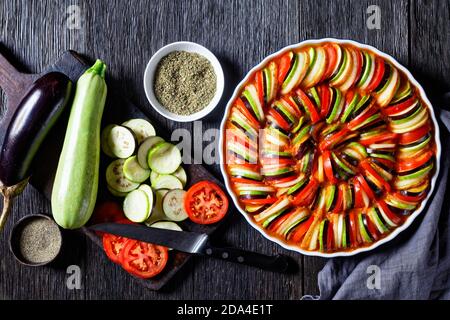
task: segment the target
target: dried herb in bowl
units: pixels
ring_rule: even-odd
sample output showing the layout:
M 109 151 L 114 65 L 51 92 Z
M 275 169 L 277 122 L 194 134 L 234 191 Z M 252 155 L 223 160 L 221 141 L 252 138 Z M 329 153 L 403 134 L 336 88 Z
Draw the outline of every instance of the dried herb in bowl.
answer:
M 212 65 L 209 60 L 199 54 L 185 51 L 174 51 L 161 59 L 156 70 L 154 84 L 154 93 L 161 105 L 171 112 L 180 115 L 190 115 L 200 111 L 208 105 L 215 95 L 217 83 L 217 78 Z

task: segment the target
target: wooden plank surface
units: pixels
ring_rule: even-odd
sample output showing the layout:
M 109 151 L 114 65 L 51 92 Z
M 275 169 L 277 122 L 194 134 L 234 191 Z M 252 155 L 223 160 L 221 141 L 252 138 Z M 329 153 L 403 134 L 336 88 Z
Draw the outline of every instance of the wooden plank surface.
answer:
M 449 90 L 450 58 L 449 1 L 388 0 L 338 1 L 252 1 L 244 0 L 188 1 L 71 1 L 67 0 L 23 1 L 0 1 L 0 40 L 29 71 L 37 72 L 56 58 L 62 50 L 73 49 L 92 59 L 99 57 L 108 63 L 108 82 L 111 89 L 122 92 L 135 103 L 150 109 L 142 85 L 143 71 L 148 60 L 155 51 L 165 44 L 180 40 L 195 41 L 211 49 L 219 58 L 225 69 L 226 91 L 220 108 L 203 122 L 202 131 L 219 126 L 224 106 L 234 87 L 250 68 L 267 55 L 289 44 L 312 38 L 330 37 L 349 38 L 372 45 L 390 54 L 409 67 L 425 88 L 433 103 L 444 90 Z M 30 186 L 17 201 L 5 232 L 0 237 L 0 298 L 101 299 L 211 299 L 216 298 L 233 299 L 299 299 L 304 294 L 318 294 L 316 276 L 326 260 L 290 253 L 266 240 L 237 214 L 233 215 L 231 225 L 223 229 L 219 240 L 230 244 L 265 253 L 287 253 L 300 263 L 300 272 L 294 275 L 279 275 L 208 259 L 193 259 L 163 292 L 153 292 L 142 287 L 117 267 L 107 261 L 95 245 L 71 232 L 67 245 L 69 252 L 57 266 L 33 269 L 17 265 L 7 247 L 7 237 L 13 221 L 27 214 L 51 210 L 48 201 Z M 66 267 L 71 264 L 80 265 L 82 272 L 82 289 L 69 291 L 66 286 Z M 67 6 L 78 3 L 81 16 L 81 29 L 66 29 Z M 381 10 L 381 30 L 369 30 L 366 25 L 368 5 L 377 5 Z M 193 124 L 180 124 L 165 120 L 151 109 L 151 114 L 167 127 L 193 129 Z M 218 165 L 208 167 L 220 178 Z

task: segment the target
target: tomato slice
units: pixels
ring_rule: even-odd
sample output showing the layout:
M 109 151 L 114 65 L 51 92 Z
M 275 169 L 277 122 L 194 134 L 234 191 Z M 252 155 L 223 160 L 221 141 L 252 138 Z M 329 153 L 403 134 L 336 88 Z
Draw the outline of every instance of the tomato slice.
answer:
M 319 90 L 321 105 L 320 116 L 324 119 L 327 115 L 329 111 L 331 103 L 330 98 L 330 90 L 328 86 L 326 85 L 322 85 L 317 89 Z
M 298 88 L 296 92 L 300 99 L 303 105 L 310 115 L 312 123 L 316 123 L 320 120 L 320 116 L 314 105 L 310 99 L 305 92 Z
M 306 233 L 309 229 L 314 220 L 314 215 L 311 215 L 306 221 L 302 223 L 297 227 L 295 231 L 293 231 L 292 235 L 290 238 L 290 240 L 296 243 L 299 243 L 303 238 Z
M 389 140 L 392 140 L 397 138 L 398 134 L 390 132 L 383 132 L 372 137 L 365 139 L 361 138 L 359 142 L 365 146 L 369 146 L 372 144 Z
M 388 106 L 390 107 L 384 108 L 382 110 L 383 114 L 390 116 L 390 115 L 394 115 L 403 111 L 410 107 L 417 99 L 415 96 L 413 96 L 408 99 L 404 101 L 394 105 Z
M 240 203 L 241 202 L 245 204 L 255 205 L 259 205 L 272 204 L 277 201 L 277 198 L 273 197 L 267 197 L 269 198 L 257 199 L 240 199 Z
M 366 193 L 371 200 L 375 199 L 375 195 L 370 187 L 363 176 L 361 175 L 359 175 L 355 177 L 359 183 L 361 187 Z
M 331 220 L 328 221 L 327 234 L 326 249 L 327 251 L 331 251 L 334 247 L 334 239 L 333 224 Z
M 289 131 L 291 126 L 290 125 L 274 108 L 270 108 L 268 111 L 268 115 L 269 113 L 275 120 L 279 126 L 283 129 L 287 131 Z
M 147 279 L 155 276 L 162 272 L 168 261 L 168 249 L 165 247 L 130 239 L 121 250 L 121 259 L 122 267 L 129 273 L 141 278 Z
M 382 209 L 388 218 L 393 222 L 398 225 L 401 224 L 401 220 L 402 220 L 398 215 L 391 211 L 385 201 L 380 200 L 377 203 Z
M 121 264 L 121 251 L 129 239 L 124 237 L 106 233 L 103 233 L 102 240 L 104 250 L 109 259 L 115 263 Z M 132 224 L 134 223 L 127 219 L 123 219 L 115 222 L 123 224 Z
M 338 180 L 334 175 L 332 164 L 331 155 L 330 151 L 327 151 L 323 153 L 323 162 L 325 174 L 327 178 L 331 184 L 335 184 L 339 181 Z
M 304 189 L 299 192 L 294 198 L 292 202 L 295 205 L 301 206 L 305 206 L 309 204 L 313 200 L 314 194 L 317 189 L 319 185 L 317 181 L 312 177 L 311 176 L 310 180 Z
M 291 212 L 286 214 L 285 214 L 278 218 L 269 226 L 269 230 L 273 232 L 276 232 L 285 221 L 294 214 L 295 214 L 295 212 Z
M 350 212 L 348 215 L 349 218 L 348 219 L 350 230 L 349 229 L 350 235 L 350 241 L 353 246 L 355 246 L 359 244 L 361 242 L 359 236 L 358 230 L 357 217 L 355 212 Z
M 342 188 L 340 188 L 338 187 L 336 191 L 337 192 L 337 196 L 336 201 L 334 207 L 331 212 L 335 213 L 339 213 L 342 209 L 343 203 L 343 193 Z
M 348 123 L 348 127 L 351 131 L 352 130 L 359 125 L 365 121 L 370 117 L 376 113 L 377 111 L 375 107 L 375 104 L 373 104 L 370 106 L 355 118 Z
M 416 141 L 420 139 L 428 133 L 431 129 L 430 123 L 426 123 L 425 125 L 409 132 L 400 135 L 399 142 L 400 144 L 405 145 L 409 144 Z
M 417 157 L 412 158 L 405 161 L 402 161 L 396 165 L 397 172 L 404 172 L 412 170 L 417 168 L 425 164 L 430 160 L 433 155 L 433 151 L 427 151 Z
M 324 151 L 328 149 L 334 145 L 338 143 L 349 133 L 349 129 L 345 125 L 341 130 L 334 134 L 326 138 L 322 141 L 321 141 L 319 145 L 319 150 Z
M 375 64 L 376 62 L 375 72 L 372 80 L 368 87 L 367 86 L 367 91 L 371 92 L 372 91 L 376 89 L 382 80 L 384 75 L 385 69 L 385 64 L 383 59 L 377 56 Z
M 418 202 L 422 200 L 426 196 L 426 192 L 423 192 L 418 195 L 415 196 L 405 195 L 399 192 L 397 192 L 394 194 L 394 198 L 395 197 L 406 202 Z
M 288 52 L 280 58 L 279 63 L 278 81 L 280 84 L 283 83 L 286 77 L 291 65 L 292 57 L 293 59 L 293 54 L 292 52 Z
M 266 157 L 268 158 L 261 158 L 261 163 L 265 165 L 277 164 L 284 165 L 294 165 L 295 163 L 295 161 L 293 159 L 289 158 L 272 158 Z
M 259 128 L 259 126 L 260 126 L 258 121 L 247 108 L 244 103 L 240 97 L 238 97 L 235 101 L 235 105 L 245 116 L 251 123 L 255 128 Z
M 256 74 L 255 78 L 256 86 L 258 94 L 259 99 L 262 106 L 264 106 L 264 91 L 263 80 L 263 76 L 262 71 L 258 71 Z
M 327 61 L 328 61 L 326 69 L 323 76 L 321 80 L 324 80 L 329 78 L 332 74 L 337 63 L 338 63 L 337 60 L 338 56 L 335 48 L 333 44 L 326 44 L 324 47 L 325 51 L 326 49 Z
M 185 196 L 185 209 L 189 217 L 193 222 L 201 224 L 211 224 L 219 221 L 226 215 L 228 208 L 228 199 L 223 190 L 216 184 L 212 182 L 204 180 L 197 183 L 190 187 Z
M 378 181 L 378 183 L 384 187 L 386 191 L 390 192 L 391 191 L 391 187 L 388 181 L 384 180 L 378 173 L 371 165 L 369 162 L 363 160 L 363 161 L 360 162 L 360 166 L 365 170 L 366 174 L 370 174 L 374 179 Z

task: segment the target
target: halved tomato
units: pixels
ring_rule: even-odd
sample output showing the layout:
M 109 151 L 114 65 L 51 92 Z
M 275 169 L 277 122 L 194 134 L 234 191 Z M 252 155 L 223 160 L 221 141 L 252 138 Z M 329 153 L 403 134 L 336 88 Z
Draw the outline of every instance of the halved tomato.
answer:
M 204 180 L 197 183 L 190 187 L 185 196 L 185 209 L 189 217 L 193 222 L 201 224 L 211 224 L 219 221 L 226 215 L 228 208 L 228 199 L 223 190 L 216 184 L 212 182 Z
M 162 272 L 168 261 L 168 249 L 165 247 L 135 240 L 128 240 L 121 251 L 121 259 L 122 267 L 129 273 L 141 278 L 145 279 L 153 277 Z

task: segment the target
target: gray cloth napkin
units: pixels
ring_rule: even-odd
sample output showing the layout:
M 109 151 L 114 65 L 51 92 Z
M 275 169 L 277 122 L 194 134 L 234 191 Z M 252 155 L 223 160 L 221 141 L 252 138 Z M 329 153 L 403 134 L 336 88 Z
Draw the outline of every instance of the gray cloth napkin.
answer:
M 442 147 L 442 152 L 440 173 L 431 200 L 425 210 L 420 214 L 409 228 L 401 233 L 392 241 L 372 251 L 349 258 L 342 258 L 330 259 L 318 275 L 318 281 L 320 292 L 320 299 L 450 299 L 450 232 L 449 228 L 450 220 L 450 188 L 447 187 L 450 162 L 450 112 L 441 110 L 439 117 L 441 121 L 440 132 Z

